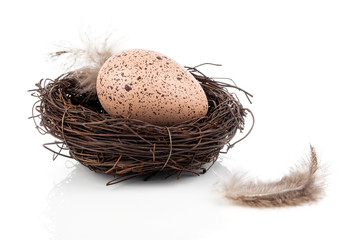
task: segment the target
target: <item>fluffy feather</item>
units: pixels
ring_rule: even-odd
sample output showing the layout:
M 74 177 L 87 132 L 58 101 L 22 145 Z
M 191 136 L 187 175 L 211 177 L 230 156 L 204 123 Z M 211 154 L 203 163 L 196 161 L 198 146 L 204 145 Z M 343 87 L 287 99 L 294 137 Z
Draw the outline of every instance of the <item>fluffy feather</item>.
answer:
M 100 69 L 107 59 L 118 52 L 119 43 L 109 41 L 111 36 L 109 33 L 104 39 L 100 39 L 93 37 L 86 33 L 81 36 L 82 47 L 75 47 L 66 43 L 62 43 L 56 44 L 59 50 L 50 54 L 50 58 L 54 60 L 61 60 L 61 67 L 67 71 L 73 71 L 74 77 L 79 83 L 79 92 L 91 95 L 96 94 L 96 80 Z
M 230 179 L 222 184 L 222 190 L 227 198 L 240 205 L 245 205 L 255 207 L 277 207 L 302 205 L 302 204 L 315 201 L 322 197 L 323 193 L 323 174 L 321 177 L 318 172 L 319 169 L 317 155 L 314 147 L 310 145 L 310 157 L 308 161 L 304 162 L 305 169 L 300 168 L 294 169 L 287 175 L 283 177 L 277 182 L 271 182 L 267 183 L 258 181 L 259 182 L 254 181 L 250 182 L 245 179 L 245 175 L 234 174 Z

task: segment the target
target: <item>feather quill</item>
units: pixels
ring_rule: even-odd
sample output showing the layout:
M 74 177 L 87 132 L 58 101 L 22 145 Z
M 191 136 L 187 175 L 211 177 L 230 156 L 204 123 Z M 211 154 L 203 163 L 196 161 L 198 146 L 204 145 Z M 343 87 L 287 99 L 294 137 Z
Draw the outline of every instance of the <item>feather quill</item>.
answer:
M 310 145 L 310 157 L 308 161 L 304 162 L 304 169 L 294 169 L 287 175 L 283 177 L 278 181 L 274 182 L 263 182 L 247 181 L 245 175 L 234 174 L 228 181 L 223 182 L 222 186 L 222 190 L 226 197 L 231 200 L 240 205 L 245 205 L 253 207 L 277 207 L 302 205 L 302 204 L 316 201 L 322 197 L 324 183 L 323 178 L 324 176 L 319 174 L 319 170 L 317 154 L 314 147 Z
M 82 45 L 81 47 L 76 47 L 64 42 L 56 44 L 58 51 L 54 52 L 50 54 L 50 59 L 55 60 L 61 60 L 61 67 L 67 71 L 72 72 L 74 79 L 78 81 L 79 93 L 81 94 L 85 93 L 90 96 L 96 95 L 96 82 L 99 70 L 105 62 L 105 61 L 118 52 L 119 44 L 114 41 L 110 42 L 111 35 L 109 34 L 103 39 L 99 39 L 92 37 L 88 33 L 84 33 L 80 36 Z

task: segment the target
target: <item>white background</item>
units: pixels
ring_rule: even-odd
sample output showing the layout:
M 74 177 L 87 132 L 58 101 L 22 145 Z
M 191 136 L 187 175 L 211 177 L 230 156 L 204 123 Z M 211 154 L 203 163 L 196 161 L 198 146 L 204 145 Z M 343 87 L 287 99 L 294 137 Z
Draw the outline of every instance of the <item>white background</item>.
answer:
M 305 0 L 299 1 L 113 1 L 65 1 L 4 1 L 0 4 L 1 102 L 1 194 L 0 203 L 1 239 L 36 239 L 83 240 L 102 239 L 259 239 L 360 239 L 358 217 L 360 213 L 359 182 L 360 155 L 359 150 L 360 122 L 358 84 L 360 77 L 360 1 Z M 114 35 L 121 38 L 122 48 L 146 48 L 162 52 L 182 64 L 192 66 L 205 62 L 222 63 L 222 67 L 205 66 L 201 69 L 209 76 L 232 77 L 239 86 L 254 94 L 252 106 L 239 94 L 244 105 L 252 109 L 256 117 L 256 124 L 252 134 L 219 160 L 210 172 L 200 177 L 189 177 L 178 180 L 133 181 L 109 187 L 104 184 L 112 178 L 94 173 L 72 161 L 62 158 L 52 161 L 52 154 L 42 147 L 43 143 L 53 141 L 52 137 L 38 134 L 32 121 L 27 119 L 31 114 L 31 107 L 35 100 L 28 92 L 41 78 L 58 76 L 62 71 L 57 66 L 46 61 L 45 55 L 52 49 L 51 44 L 57 41 L 78 42 L 78 32 L 89 27 L 100 35 L 108 31 L 117 31 Z M 233 205 L 214 189 L 219 178 L 216 174 L 224 175 L 228 171 L 247 171 L 263 180 L 275 180 L 281 177 L 289 168 L 307 155 L 309 142 L 318 149 L 321 161 L 329 166 L 327 196 L 318 203 L 300 207 L 276 209 L 254 209 Z

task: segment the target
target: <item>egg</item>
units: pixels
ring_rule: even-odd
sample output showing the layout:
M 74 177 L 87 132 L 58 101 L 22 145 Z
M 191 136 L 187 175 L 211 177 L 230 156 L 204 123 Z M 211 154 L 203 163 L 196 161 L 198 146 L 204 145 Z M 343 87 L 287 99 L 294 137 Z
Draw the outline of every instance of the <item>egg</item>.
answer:
M 206 95 L 203 89 L 197 80 L 182 66 L 168 57 L 160 53 L 154 51 L 142 49 L 129 49 L 121 52 L 111 57 L 104 63 L 99 72 L 96 84 L 96 89 L 99 100 L 106 112 L 115 117 L 121 117 L 140 120 L 157 125 L 165 126 L 169 126 L 196 119 L 206 116 L 208 108 L 208 103 Z

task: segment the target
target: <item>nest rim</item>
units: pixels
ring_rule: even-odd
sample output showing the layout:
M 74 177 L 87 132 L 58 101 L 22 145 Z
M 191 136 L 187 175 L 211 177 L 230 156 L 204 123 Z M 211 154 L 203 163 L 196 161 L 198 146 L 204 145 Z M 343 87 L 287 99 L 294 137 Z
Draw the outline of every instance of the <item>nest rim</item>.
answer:
M 197 69 L 203 64 L 193 67 L 185 67 L 195 78 L 200 84 L 204 90 L 208 99 L 209 107 L 207 115 L 202 118 L 170 126 L 159 126 L 139 120 L 122 118 L 114 118 L 103 110 L 96 96 L 89 97 L 79 93 L 76 81 L 73 77 L 73 72 L 64 73 L 55 79 L 42 79 L 36 85 L 37 89 L 31 90 L 33 96 L 38 98 L 33 107 L 32 114 L 36 128 L 42 134 L 49 134 L 58 139 L 53 142 L 42 145 L 53 153 L 53 160 L 58 156 L 62 156 L 74 159 L 91 170 L 106 174 L 113 175 L 114 179 L 108 182 L 107 185 L 115 184 L 139 176 L 144 176 L 146 180 L 160 172 L 166 172 L 169 177 L 177 173 L 179 179 L 184 171 L 197 175 L 207 172 L 216 161 L 220 153 L 225 153 L 249 135 L 254 125 L 254 116 L 250 109 L 243 107 L 235 93 L 230 93 L 227 89 L 232 88 L 244 93 L 250 103 L 251 94 L 233 84 L 224 83 L 208 77 Z M 252 124 L 248 132 L 234 143 L 230 143 L 238 131 L 243 132 L 245 124 L 245 118 L 249 112 L 252 118 Z M 51 145 L 57 146 L 58 151 L 52 150 Z M 68 155 L 62 153 L 63 150 L 69 150 Z M 226 151 L 221 150 L 227 145 Z

